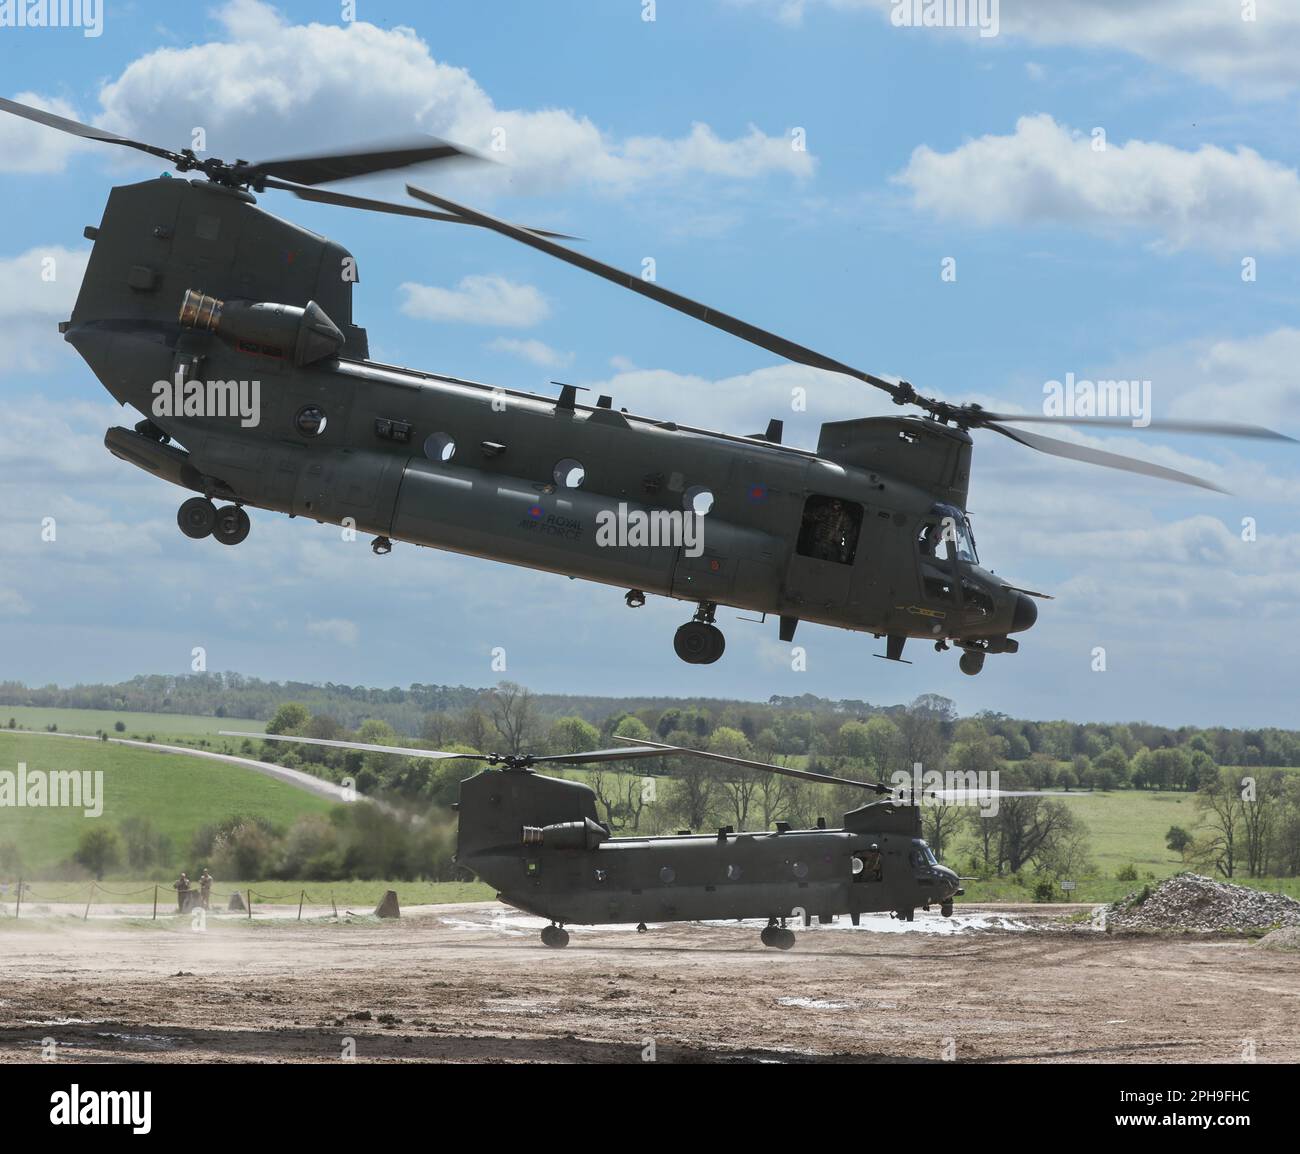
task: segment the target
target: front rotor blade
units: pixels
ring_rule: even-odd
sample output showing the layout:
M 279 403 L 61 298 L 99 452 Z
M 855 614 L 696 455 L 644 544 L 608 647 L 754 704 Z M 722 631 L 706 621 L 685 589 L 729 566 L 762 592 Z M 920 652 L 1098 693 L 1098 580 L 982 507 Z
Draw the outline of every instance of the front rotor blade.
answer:
M 453 212 L 476 224 L 504 235 L 739 338 L 793 362 L 850 376 L 888 392 L 898 403 L 910 403 L 915 399 L 911 387 L 860 370 L 658 285 L 540 237 L 512 224 L 408 184 L 406 188 L 410 195 L 443 210 Z
M 969 789 L 954 789 L 922 790 L 919 795 L 923 798 L 932 798 L 938 800 L 966 802 L 964 801 L 1000 798 L 1068 798 L 1075 799 L 1088 796 L 1088 793 L 1078 792 L 986 789 L 976 787 Z M 910 793 L 910 791 L 898 791 L 901 793 Z
M 162 148 L 126 138 L 111 132 L 4 98 L 0 98 L 0 109 L 29 120 L 82 138 L 127 146 L 175 163 L 183 159 L 180 154 Z
M 307 186 L 358 177 L 432 161 L 461 157 L 482 159 L 463 148 L 432 137 L 411 137 L 379 149 L 347 153 L 313 155 L 258 162 L 240 169 L 241 175 L 253 182 L 265 175 L 275 176 Z
M 1019 430 L 1013 430 L 993 422 L 983 426 L 1026 446 L 1048 454 L 1110 468 L 1178 482 L 1222 493 L 1228 492 L 1212 483 L 1185 473 L 1149 462 Z
M 827 784 L 852 786 L 871 790 L 878 793 L 889 793 L 889 787 L 876 783 L 863 782 L 805 770 L 759 762 L 705 751 L 653 742 L 640 742 L 639 745 L 651 747 L 665 755 L 687 755 L 747 768 L 757 769 L 795 778 Z M 630 742 L 634 739 L 616 737 L 615 740 Z
M 1046 423 L 1082 426 L 1098 426 L 1124 430 L 1133 430 L 1251 438 L 1295 442 L 1295 438 L 1261 426 L 1228 422 L 1214 422 L 1171 420 L 1152 420 L 1148 425 L 1136 426 L 1130 418 L 1087 416 L 1074 417 L 1037 414 L 1008 414 L 990 413 L 980 410 L 982 420 L 993 422 L 1030 423 Z
M 450 213 L 437 212 L 412 206 L 345 194 L 330 190 L 302 186 L 268 177 L 263 183 L 264 187 L 290 191 L 300 198 L 308 201 L 418 218 L 468 225 L 474 223 L 461 216 Z M 538 235 L 569 240 L 579 239 L 564 234 L 529 228 L 528 231 Z
M 258 740 L 279 741 L 414 757 L 435 759 L 489 760 L 485 754 L 465 754 L 425 749 L 302 737 L 261 733 L 250 733 L 231 731 L 219 731 L 219 735 L 243 737 Z

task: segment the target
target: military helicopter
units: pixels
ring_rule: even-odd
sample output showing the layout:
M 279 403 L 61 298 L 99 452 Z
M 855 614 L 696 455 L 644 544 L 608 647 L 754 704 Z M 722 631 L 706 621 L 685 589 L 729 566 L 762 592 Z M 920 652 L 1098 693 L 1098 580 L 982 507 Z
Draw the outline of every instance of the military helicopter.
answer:
M 966 510 L 974 429 L 986 429 L 1044 453 L 1212 489 L 1217 486 L 1176 470 L 1007 426 L 1042 421 L 1107 426 L 1112 418 L 1001 414 L 924 395 L 908 382 L 866 372 L 558 244 L 562 235 L 520 227 L 411 185 L 406 190 L 428 208 L 369 199 L 315 187 L 331 181 L 473 155 L 432 137 L 338 154 L 233 163 L 137 141 L 2 98 L 0 109 L 64 132 L 145 152 L 196 178 L 163 177 L 112 189 L 101 223 L 84 231 L 94 245 L 72 316 L 59 328 L 115 399 L 145 415 L 133 428 L 109 428 L 104 444 L 121 459 L 196 494 L 179 506 L 178 525 L 187 536 L 235 546 L 250 532 L 249 506 L 372 534 L 376 555 L 403 541 L 616 586 L 635 609 L 652 594 L 694 603 L 697 611 L 673 636 L 676 654 L 692 665 L 718 661 L 726 645 L 715 618 L 720 605 L 778 618 L 780 640 L 791 641 L 800 620 L 886 637 L 886 659 L 900 662 L 909 637 L 960 650 L 962 671 L 977 675 L 989 654 L 1015 653 L 1045 594 L 1010 583 L 980 563 Z M 845 375 L 881 390 L 917 414 L 826 422 L 815 451 L 782 444 L 783 422 L 773 418 L 763 432 L 744 437 L 631 413 L 603 394 L 588 406 L 571 384 L 548 396 L 375 362 L 351 309 L 356 260 L 342 246 L 261 210 L 253 193 L 282 189 L 309 201 L 483 228 L 532 247 L 796 363 Z M 1167 420 L 1157 430 L 1291 440 L 1259 426 Z
M 964 894 L 955 872 L 939 863 L 922 836 L 920 809 L 927 799 L 973 801 L 968 790 L 925 790 L 922 797 L 884 785 L 649 741 L 624 740 L 621 747 L 559 755 L 468 754 L 317 738 L 224 731 L 223 735 L 423 758 L 483 761 L 490 767 L 460 783 L 456 863 L 498 890 L 498 900 L 551 922 L 540 934 L 543 944 L 560 949 L 570 942 L 565 923 L 588 925 L 698 920 L 767 919 L 759 938 L 765 946 L 789 950 L 797 940 L 787 921 L 828 924 L 844 913 L 856 927 L 863 913 L 887 912 L 911 922 L 916 909 L 937 905 L 945 918 L 953 913 L 953 898 Z M 534 766 L 595 764 L 667 756 L 696 756 L 739 769 L 755 769 L 819 783 L 856 787 L 885 797 L 844 813 L 842 828 L 793 829 L 778 821 L 774 832 L 739 832 L 728 826 L 706 835 L 683 830 L 672 836 L 612 837 L 609 825 L 598 820 L 595 790 L 583 783 L 534 773 Z M 1038 792 L 982 790 L 980 797 L 1057 796 Z

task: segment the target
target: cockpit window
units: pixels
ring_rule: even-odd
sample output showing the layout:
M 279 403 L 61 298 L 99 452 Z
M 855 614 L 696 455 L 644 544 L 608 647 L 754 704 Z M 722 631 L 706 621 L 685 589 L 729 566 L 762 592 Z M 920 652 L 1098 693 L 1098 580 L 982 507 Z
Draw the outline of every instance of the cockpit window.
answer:
M 938 866 L 938 862 L 929 846 L 923 841 L 915 841 L 911 855 L 912 864 L 919 867 L 930 866 Z
M 928 528 L 935 541 L 927 553 L 941 557 L 947 554 L 943 544 L 950 540 L 954 542 L 958 559 L 964 563 L 979 564 L 970 522 L 964 512 L 954 505 L 936 503 L 931 509 L 931 516 L 937 518 L 937 524 L 928 522 L 922 533 Z

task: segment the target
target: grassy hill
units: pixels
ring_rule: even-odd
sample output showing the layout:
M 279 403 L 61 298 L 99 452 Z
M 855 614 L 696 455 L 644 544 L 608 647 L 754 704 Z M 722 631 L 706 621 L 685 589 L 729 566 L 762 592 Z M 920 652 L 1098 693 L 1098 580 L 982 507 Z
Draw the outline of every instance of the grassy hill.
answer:
M 71 857 L 81 833 L 93 820 L 115 828 L 125 817 L 144 816 L 183 853 L 197 828 L 233 815 L 261 816 L 278 825 L 287 825 L 302 814 L 328 811 L 332 802 L 251 770 L 214 761 L 101 742 L 28 735 L 0 730 L 0 769 L 13 771 L 21 761 L 31 770 L 103 770 L 103 815 L 90 820 L 79 810 L 52 808 L 37 809 L 0 807 L 0 843 L 14 843 L 27 870 L 44 871 Z

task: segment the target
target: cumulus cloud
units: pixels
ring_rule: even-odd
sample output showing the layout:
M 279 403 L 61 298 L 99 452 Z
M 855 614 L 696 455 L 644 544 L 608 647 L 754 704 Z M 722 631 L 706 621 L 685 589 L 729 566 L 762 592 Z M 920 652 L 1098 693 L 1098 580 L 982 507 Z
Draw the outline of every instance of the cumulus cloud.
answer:
M 79 114 L 64 102 L 27 94 L 26 100 L 127 136 L 174 148 L 193 146 L 200 128 L 206 150 L 227 159 L 280 157 L 375 138 L 380 125 L 386 135 L 424 131 L 480 151 L 499 164 L 472 166 L 479 176 L 461 175 L 526 193 L 577 185 L 615 193 L 689 177 L 748 180 L 776 173 L 800 179 L 811 175 L 815 161 L 782 131 L 770 134 L 755 126 L 733 138 L 722 137 L 706 124 L 693 124 L 681 135 L 616 137 L 579 112 L 562 108 L 512 108 L 499 106 L 468 70 L 435 58 L 429 44 L 411 27 L 381 28 L 368 22 L 295 24 L 262 0 L 234 0 L 215 12 L 222 33 L 210 42 L 152 51 L 137 59 L 99 90 L 100 108 Z M 1 117 L 0 157 L 25 171 L 57 171 L 74 148 L 101 148 L 11 117 Z M 122 149 L 118 161 L 139 160 Z
M 511 338 L 498 338 L 487 345 L 490 350 L 506 353 L 545 368 L 558 368 L 565 367 L 572 363 L 574 358 L 572 353 L 563 353 L 538 340 L 532 339 L 523 340 Z
M 1293 4 L 1259 4 L 1248 7 L 1234 0 L 1144 0 L 1141 4 L 1128 0 L 1002 0 L 998 19 L 999 35 L 1039 45 L 1097 49 L 1127 54 L 1247 97 L 1276 98 L 1295 91 L 1300 81 L 1295 61 L 1300 52 L 1300 8 Z M 886 21 L 903 0 L 726 0 L 731 5 L 759 9 L 790 25 L 799 25 L 809 10 L 872 13 Z M 897 35 L 925 34 L 926 29 L 898 28 Z M 922 0 L 923 8 L 936 0 Z
M 64 342 L 57 329 L 58 322 L 67 319 L 72 310 L 88 260 L 89 250 L 48 245 L 35 247 L 13 257 L 0 258 L 0 371 L 42 371 L 58 363 Z
M 1242 147 L 1230 152 L 1212 145 L 1189 151 L 1147 141 L 1109 142 L 1099 151 L 1092 136 L 1059 125 L 1048 113 L 1020 118 L 1012 135 L 984 135 L 945 153 L 919 146 L 895 180 L 910 190 L 916 209 L 983 226 L 1016 223 L 1075 225 L 1098 231 L 1138 230 L 1154 236 L 1157 247 L 1173 250 L 1196 246 L 1227 253 L 1267 251 L 1294 246 L 1300 239 L 1300 178 L 1294 169 L 1265 159 L 1252 149 Z
M 521 328 L 531 327 L 549 316 L 549 306 L 543 294 L 534 286 L 516 283 L 497 275 L 468 275 L 453 289 L 405 281 L 399 289 L 403 297 L 400 308 L 405 315 L 422 320 Z
M 75 152 L 105 146 L 91 144 L 74 136 L 37 124 L 17 116 L 5 113 L 0 115 L 0 172 L 45 173 L 62 171 L 69 157 Z M 69 102 L 28 91 L 12 96 L 13 100 L 66 118 L 79 119 Z

